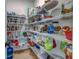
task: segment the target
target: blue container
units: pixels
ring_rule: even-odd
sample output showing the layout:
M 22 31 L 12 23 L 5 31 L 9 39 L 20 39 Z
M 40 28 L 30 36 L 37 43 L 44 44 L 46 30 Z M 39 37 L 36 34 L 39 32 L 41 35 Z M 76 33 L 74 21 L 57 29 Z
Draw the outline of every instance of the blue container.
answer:
M 40 49 L 40 46 L 36 44 L 35 43 L 35 47 L 38 49 Z
M 13 59 L 13 47 L 9 46 L 7 48 L 7 59 Z
M 50 34 L 54 33 L 55 29 L 56 28 L 52 25 L 48 26 L 48 33 Z

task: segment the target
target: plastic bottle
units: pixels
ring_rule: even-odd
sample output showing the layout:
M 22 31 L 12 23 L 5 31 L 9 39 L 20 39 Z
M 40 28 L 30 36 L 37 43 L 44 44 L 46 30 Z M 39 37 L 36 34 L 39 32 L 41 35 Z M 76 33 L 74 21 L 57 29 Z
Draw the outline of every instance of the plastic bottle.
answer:
M 49 38 L 46 38 L 45 44 L 45 48 L 48 50 L 52 50 L 52 48 L 53 48 L 51 43 L 49 42 Z
M 48 32 L 49 34 L 53 34 L 55 30 L 55 28 L 51 23 L 48 27 Z
M 12 48 L 9 44 L 7 47 L 7 59 L 13 59 L 13 46 Z

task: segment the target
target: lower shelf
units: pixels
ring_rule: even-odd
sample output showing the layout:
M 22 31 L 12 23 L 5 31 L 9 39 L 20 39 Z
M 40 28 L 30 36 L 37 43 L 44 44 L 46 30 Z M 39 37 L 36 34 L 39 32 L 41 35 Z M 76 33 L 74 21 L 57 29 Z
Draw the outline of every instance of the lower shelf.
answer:
M 56 59 L 58 58 L 59 59 L 65 59 L 65 55 L 64 52 L 63 52 L 60 50 L 56 48 L 55 48 L 50 51 L 48 51 L 41 46 L 42 50 L 43 48 L 45 52 L 46 52 L 52 57 Z
M 36 48 L 32 47 L 31 48 L 35 54 L 36 54 L 39 59 L 47 59 L 46 56 L 42 56 L 41 54 Z
M 15 51 L 22 50 L 30 48 L 27 46 L 26 44 L 26 46 L 14 47 L 13 46 L 14 50 Z

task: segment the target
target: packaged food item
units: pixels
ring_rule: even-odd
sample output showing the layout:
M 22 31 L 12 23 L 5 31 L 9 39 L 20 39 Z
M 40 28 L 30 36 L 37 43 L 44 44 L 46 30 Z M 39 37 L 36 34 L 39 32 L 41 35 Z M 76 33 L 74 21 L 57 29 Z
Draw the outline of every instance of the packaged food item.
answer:
M 40 37 L 39 36 L 37 40 L 38 44 L 42 45 L 42 38 Z
M 63 13 L 70 13 L 71 11 L 71 9 L 66 9 L 66 7 L 63 11 L 65 12 Z
M 72 41 L 72 31 L 67 31 L 69 32 L 65 32 L 65 33 L 67 40 Z
M 44 19 L 51 18 L 53 18 L 53 16 L 44 16 Z
M 7 32 L 8 37 L 10 35 L 12 35 L 12 32 Z
M 64 4 L 62 4 L 62 13 L 64 14 L 72 12 L 73 8 L 71 5 L 70 3 L 70 5 Z
M 70 31 L 70 27 L 68 26 L 64 26 L 63 29 L 64 33 L 66 31 Z
M 28 40 L 28 44 L 33 47 L 35 46 L 35 43 L 29 39 Z
M 15 46 L 19 46 L 19 41 L 17 40 L 14 41 Z
M 46 31 L 47 31 L 48 25 L 44 25 L 44 26 L 43 30 Z
M 57 26 L 56 28 L 56 32 L 57 30 L 58 32 L 62 29 L 61 26 Z
M 64 49 L 67 45 L 67 41 L 61 41 L 60 48 L 60 49 L 64 51 Z
M 64 50 L 64 51 L 66 58 L 67 59 L 72 59 L 72 44 L 68 44 Z

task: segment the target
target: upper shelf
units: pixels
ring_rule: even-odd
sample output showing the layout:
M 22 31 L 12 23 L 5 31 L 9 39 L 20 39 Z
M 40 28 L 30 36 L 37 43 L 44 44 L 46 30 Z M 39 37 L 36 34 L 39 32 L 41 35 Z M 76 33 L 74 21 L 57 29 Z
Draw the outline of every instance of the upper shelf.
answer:
M 74 15 L 73 14 L 72 12 L 70 13 L 62 14 L 62 15 L 51 18 L 43 19 L 40 21 L 36 21 L 32 23 L 28 24 L 31 25 L 42 24 L 50 22 L 57 22 L 59 19 L 64 18 L 70 17 Z
M 43 24 L 49 22 L 57 22 L 55 21 L 62 18 L 62 16 L 57 16 L 53 18 L 42 19 L 41 21 L 37 21 L 32 23 L 30 23 L 30 25 L 37 24 Z

